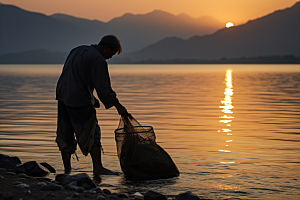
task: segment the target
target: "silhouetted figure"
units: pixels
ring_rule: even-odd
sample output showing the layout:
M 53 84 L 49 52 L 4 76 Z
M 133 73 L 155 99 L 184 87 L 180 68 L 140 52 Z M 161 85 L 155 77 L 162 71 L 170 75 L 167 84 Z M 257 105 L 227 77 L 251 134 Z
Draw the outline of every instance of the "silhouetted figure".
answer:
M 96 108 L 100 107 L 99 101 L 94 97 L 93 92 L 95 89 L 100 100 L 104 105 L 107 110 L 114 106 L 120 115 L 125 115 L 127 112 L 126 108 L 120 104 L 116 96 L 116 93 L 112 90 L 108 70 L 106 59 L 110 59 L 113 55 L 122 53 L 122 48 L 120 42 L 116 36 L 108 35 L 102 38 L 98 45 L 93 45 L 89 46 L 85 45 L 74 48 L 67 57 L 61 74 L 57 84 L 56 93 L 56 100 L 58 100 L 58 110 L 57 133 L 56 141 L 61 152 L 65 173 L 70 173 L 71 169 L 71 155 L 75 153 L 77 142 L 85 157 L 90 152 L 93 163 L 93 171 L 95 175 L 104 174 L 115 174 L 115 173 L 103 167 L 101 159 L 101 144 L 100 140 L 101 134 L 96 115 Z

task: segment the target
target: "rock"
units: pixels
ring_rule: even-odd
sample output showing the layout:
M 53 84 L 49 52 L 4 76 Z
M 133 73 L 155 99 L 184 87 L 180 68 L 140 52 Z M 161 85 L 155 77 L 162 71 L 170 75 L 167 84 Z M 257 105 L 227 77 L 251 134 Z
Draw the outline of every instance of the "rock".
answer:
M 61 190 L 64 188 L 62 186 L 54 183 L 48 183 L 50 184 L 41 186 L 41 190 L 46 191 L 54 191 Z
M 111 191 L 107 189 L 103 189 L 103 193 L 107 194 L 111 194 Z
M 163 195 L 152 191 L 148 191 L 144 196 L 144 200 L 167 200 L 167 198 Z
M 17 157 L 12 157 L 2 154 L 0 154 L 0 168 L 8 169 L 12 169 L 13 170 L 17 164 L 21 164 L 21 160 Z
M 57 176 L 56 174 L 55 181 L 56 181 L 60 183 L 62 183 L 65 178 L 71 175 L 67 174 L 58 174 Z
M 28 178 L 28 176 L 27 175 L 23 173 L 19 173 L 19 177 L 22 178 Z
M 49 164 L 45 162 L 39 164 L 43 166 L 46 168 L 51 172 L 49 173 L 56 173 L 56 170 Z
M 49 173 L 48 169 L 40 165 L 35 161 L 30 161 L 25 163 L 16 165 L 14 172 L 17 173 L 23 173 L 29 176 L 38 177 L 42 177 L 48 175 Z
M 18 184 L 14 185 L 15 188 L 22 189 L 28 189 L 29 187 L 29 185 L 21 183 L 22 184 Z
M 90 194 L 96 194 L 98 192 L 91 190 L 86 191 Z
M 16 185 L 23 184 L 19 181 L 15 181 L 13 184 L 14 185 Z
M 40 187 L 48 185 L 44 182 L 39 182 L 34 185 L 36 185 Z
M 84 191 L 85 189 L 86 188 L 77 186 L 77 181 L 73 181 L 73 182 L 67 185 L 66 188 L 66 189 L 78 192 L 80 192 L 80 193 Z
M 101 193 L 102 192 L 100 188 L 93 188 L 87 191 L 87 192 L 91 194 Z
M 200 200 L 200 198 L 196 195 L 192 193 L 190 191 L 183 193 L 179 194 L 176 198 L 176 200 Z
M 57 175 L 55 180 L 59 182 L 64 186 L 69 185 L 71 182 L 73 186 L 75 186 L 82 187 L 87 190 L 94 188 L 96 188 L 96 186 L 94 182 L 91 179 L 86 173 L 80 173 L 82 174 L 70 175 Z M 77 183 L 72 183 L 75 181 Z
M 137 192 L 133 194 L 134 196 L 139 197 L 143 197 L 143 195 L 141 193 Z
M 102 195 L 98 195 L 96 199 L 99 200 L 105 200 L 105 197 Z
M 60 182 L 53 180 L 51 182 L 56 184 L 60 184 Z
M 36 177 L 37 180 L 42 181 L 51 182 L 52 180 L 53 179 L 42 177 Z
M 15 175 L 15 173 L 13 172 L 5 172 L 5 175 Z
M 125 198 L 129 199 L 129 198 L 128 194 L 124 193 L 120 193 L 116 195 L 118 196 L 117 197 L 121 198 Z

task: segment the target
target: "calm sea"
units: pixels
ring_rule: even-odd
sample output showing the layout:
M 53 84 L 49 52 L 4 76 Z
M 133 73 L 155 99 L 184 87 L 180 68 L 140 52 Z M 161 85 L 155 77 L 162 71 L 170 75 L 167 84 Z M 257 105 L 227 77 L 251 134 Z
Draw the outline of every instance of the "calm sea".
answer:
M 142 125 L 150 125 L 154 127 L 158 142 L 171 156 L 181 172 L 180 176 L 172 179 L 138 182 L 127 181 L 121 176 L 103 176 L 102 186 L 116 192 L 143 192 L 151 190 L 170 195 L 176 195 L 182 192 L 190 191 L 204 198 L 221 199 L 233 198 L 242 199 L 300 199 L 300 65 L 110 65 L 111 83 L 121 102 Z M 18 157 L 24 162 L 34 160 L 41 162 L 47 162 L 56 168 L 59 174 L 63 172 L 63 167 L 59 152 L 55 142 L 56 122 L 56 114 L 55 87 L 63 65 L 0 65 L 0 153 Z M 105 110 L 103 105 L 96 113 L 102 130 L 103 158 L 104 166 L 112 170 L 121 171 L 116 152 L 114 132 L 119 122 L 119 117 L 115 109 Z M 79 161 L 72 160 L 73 173 L 85 172 L 92 176 L 92 165 L 90 156 L 85 157 L 78 151 Z

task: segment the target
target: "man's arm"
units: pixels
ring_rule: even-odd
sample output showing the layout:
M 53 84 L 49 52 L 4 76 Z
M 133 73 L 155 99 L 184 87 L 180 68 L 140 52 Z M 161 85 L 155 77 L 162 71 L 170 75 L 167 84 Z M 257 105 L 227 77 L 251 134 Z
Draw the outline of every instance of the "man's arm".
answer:
M 113 101 L 113 106 L 115 106 L 120 116 L 121 114 L 122 116 L 128 114 L 128 113 L 125 107 L 120 103 L 118 102 L 120 101 L 115 101 L 114 103 Z

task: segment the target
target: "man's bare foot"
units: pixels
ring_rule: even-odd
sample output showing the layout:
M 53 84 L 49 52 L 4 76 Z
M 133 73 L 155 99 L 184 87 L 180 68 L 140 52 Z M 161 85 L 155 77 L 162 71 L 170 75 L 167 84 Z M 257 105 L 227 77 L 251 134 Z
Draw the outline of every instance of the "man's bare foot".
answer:
M 92 180 L 93 180 L 96 185 L 99 185 L 102 181 L 102 180 L 99 174 L 93 174 Z
M 92 172 L 96 175 L 120 175 L 120 173 L 112 171 L 108 169 L 104 168 L 103 168 L 100 170 L 99 170 Z
M 70 174 L 71 172 L 71 166 L 69 169 L 65 169 L 65 174 Z

